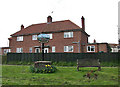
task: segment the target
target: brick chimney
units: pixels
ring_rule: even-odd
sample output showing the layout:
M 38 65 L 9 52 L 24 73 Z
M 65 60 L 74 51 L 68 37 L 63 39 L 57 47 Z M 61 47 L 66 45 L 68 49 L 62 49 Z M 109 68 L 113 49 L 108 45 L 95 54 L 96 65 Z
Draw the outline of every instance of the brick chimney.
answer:
M 85 18 L 82 16 L 81 20 L 82 24 L 82 28 L 85 32 Z
M 24 29 L 24 25 L 22 23 L 21 27 L 21 30 Z
M 93 43 L 96 43 L 96 40 L 94 39 Z
M 52 17 L 50 16 L 47 17 L 47 22 L 48 24 L 52 23 Z

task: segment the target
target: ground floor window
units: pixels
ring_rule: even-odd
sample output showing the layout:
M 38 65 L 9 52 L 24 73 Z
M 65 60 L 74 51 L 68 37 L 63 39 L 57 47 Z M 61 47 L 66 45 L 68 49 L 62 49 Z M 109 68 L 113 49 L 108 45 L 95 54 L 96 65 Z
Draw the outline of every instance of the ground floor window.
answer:
M 73 52 L 73 46 L 64 46 L 64 52 Z
M 18 53 L 23 53 L 23 48 L 17 48 L 16 51 Z
M 4 49 L 4 54 L 6 54 L 12 51 L 10 50 L 12 49 Z
M 32 53 L 32 47 L 29 48 L 29 53 Z
M 95 52 L 95 46 L 87 46 L 87 52 Z
M 55 52 L 55 46 L 52 46 L 52 52 Z

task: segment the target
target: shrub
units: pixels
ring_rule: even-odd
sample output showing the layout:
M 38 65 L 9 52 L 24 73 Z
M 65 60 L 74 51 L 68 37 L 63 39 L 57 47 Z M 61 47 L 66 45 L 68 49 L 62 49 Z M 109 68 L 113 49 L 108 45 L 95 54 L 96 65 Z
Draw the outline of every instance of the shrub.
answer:
M 55 66 L 51 65 L 47 64 L 49 65 L 46 65 L 42 67 L 35 68 L 34 66 L 30 66 L 30 72 L 35 73 L 54 73 L 57 69 Z

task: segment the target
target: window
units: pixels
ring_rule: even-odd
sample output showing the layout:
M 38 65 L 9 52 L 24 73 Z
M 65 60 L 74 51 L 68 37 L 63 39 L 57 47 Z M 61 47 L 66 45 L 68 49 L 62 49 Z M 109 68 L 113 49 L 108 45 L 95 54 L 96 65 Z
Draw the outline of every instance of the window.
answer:
M 32 35 L 32 40 L 37 40 L 37 35 Z
M 23 48 L 17 48 L 16 51 L 18 53 L 23 53 Z
M 23 41 L 23 36 L 18 36 L 17 39 L 17 41 Z
M 73 52 L 73 46 L 64 46 L 64 52 Z
M 4 49 L 4 54 L 11 52 L 11 49 Z
M 40 53 L 40 48 L 36 48 L 35 51 L 35 53 Z
M 32 47 L 29 48 L 29 53 L 32 53 Z
M 72 38 L 73 36 L 73 32 L 64 32 L 64 38 Z
M 52 52 L 55 52 L 55 46 L 52 46 Z
M 46 34 L 50 36 L 50 39 L 52 39 L 52 34 Z
M 95 52 L 95 46 L 87 46 L 87 52 Z

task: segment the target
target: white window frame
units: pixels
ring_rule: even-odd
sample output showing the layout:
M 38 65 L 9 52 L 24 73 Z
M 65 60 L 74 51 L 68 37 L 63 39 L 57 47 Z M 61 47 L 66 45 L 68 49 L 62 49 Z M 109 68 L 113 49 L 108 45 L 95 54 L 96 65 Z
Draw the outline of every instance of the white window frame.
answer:
M 53 35 L 51 34 L 46 34 L 50 36 L 50 39 L 53 39 Z
M 52 46 L 52 52 L 55 52 L 55 46 Z
M 23 53 L 23 48 L 16 48 L 16 53 Z
M 96 52 L 95 51 L 95 46 L 91 45 L 93 46 L 87 46 L 87 52 Z M 88 47 L 90 47 L 90 51 L 88 49 Z M 94 51 L 91 50 L 93 47 Z
M 64 52 L 73 52 L 74 51 L 74 47 L 72 46 L 64 46 Z M 68 50 L 72 48 L 72 51 Z
M 35 53 L 37 53 L 37 51 L 36 50 L 38 49 L 39 51 L 38 53 L 40 53 L 40 49 L 41 48 L 36 48 L 35 49 Z
M 37 40 L 37 35 L 32 35 L 32 40 Z
M 29 53 L 32 53 L 32 47 L 29 48 Z
M 4 54 L 11 52 L 11 49 L 4 49 Z
M 18 36 L 17 39 L 17 41 L 23 41 L 23 36 Z
M 73 32 L 64 32 L 64 38 L 73 38 Z

